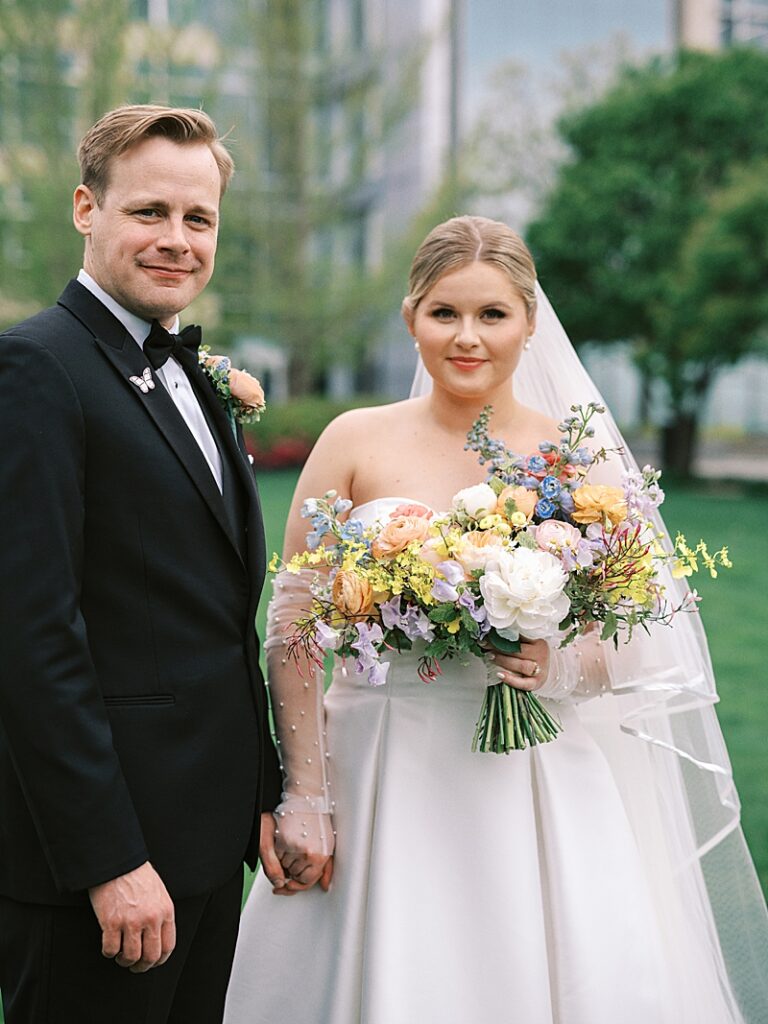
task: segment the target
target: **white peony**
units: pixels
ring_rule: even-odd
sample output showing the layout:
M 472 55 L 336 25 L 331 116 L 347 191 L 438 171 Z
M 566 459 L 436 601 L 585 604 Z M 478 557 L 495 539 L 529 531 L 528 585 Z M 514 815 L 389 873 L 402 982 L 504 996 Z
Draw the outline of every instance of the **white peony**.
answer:
M 494 560 L 488 562 L 484 576 L 480 580 L 480 588 L 490 624 L 505 638 L 515 641 L 522 636 L 528 639 L 548 638 L 557 632 L 558 625 L 569 611 L 570 601 L 563 591 L 568 577 L 559 560 L 549 552 L 519 547 L 510 552 L 503 552 Z
M 497 498 L 492 488 L 487 484 L 479 484 L 459 491 L 452 497 L 452 507 L 465 512 L 470 517 L 477 520 L 495 511 L 497 504 Z

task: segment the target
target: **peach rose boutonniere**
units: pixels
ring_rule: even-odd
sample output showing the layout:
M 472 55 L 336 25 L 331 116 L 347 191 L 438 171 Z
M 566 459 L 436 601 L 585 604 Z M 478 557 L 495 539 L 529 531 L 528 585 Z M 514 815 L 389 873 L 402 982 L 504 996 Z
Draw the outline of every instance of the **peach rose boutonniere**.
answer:
M 225 409 L 234 431 L 235 424 L 248 425 L 258 422 L 266 407 L 264 392 L 259 381 L 246 371 L 232 368 L 230 357 L 210 354 L 209 346 L 201 346 L 199 350 L 199 366 L 208 378 Z

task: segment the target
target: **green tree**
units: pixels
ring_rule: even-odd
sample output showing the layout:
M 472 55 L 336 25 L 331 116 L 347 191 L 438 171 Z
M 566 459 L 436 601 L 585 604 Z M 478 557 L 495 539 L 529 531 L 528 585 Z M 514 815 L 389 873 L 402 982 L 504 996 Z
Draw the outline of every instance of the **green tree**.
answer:
M 627 69 L 618 84 L 589 108 L 564 117 L 559 130 L 571 154 L 560 170 L 557 182 L 528 234 L 543 282 L 575 342 L 633 340 L 640 370 L 665 384 L 669 404 L 663 430 L 665 468 L 681 475 L 691 474 L 701 403 L 717 369 L 735 358 L 730 338 L 720 337 L 716 345 L 700 319 L 697 328 L 688 318 L 709 258 L 697 250 L 711 243 L 719 204 L 734 201 L 728 190 L 745 169 L 768 156 L 768 120 L 764 115 L 764 99 L 768 78 L 768 55 L 752 50 L 732 50 L 720 55 L 684 53 L 674 60 L 655 60 L 643 68 Z M 760 326 L 750 319 L 750 329 L 738 339 L 738 355 L 758 344 Z M 744 289 L 732 295 L 736 302 L 753 302 Z M 747 271 L 738 284 L 743 289 Z
M 419 74 L 428 40 L 415 39 L 410 51 L 396 56 L 363 40 L 363 28 L 352 18 L 342 31 L 331 33 L 324 4 L 294 0 L 273 4 L 251 0 L 240 4 L 239 39 L 250 59 L 241 63 L 252 105 L 238 112 L 233 148 L 238 170 L 223 210 L 222 239 L 216 283 L 221 311 L 222 336 L 256 331 L 287 347 L 292 394 L 305 394 L 322 388 L 326 368 L 330 363 L 364 367 L 366 350 L 392 310 L 385 305 L 390 293 L 382 286 L 381 243 L 373 234 L 391 235 L 380 222 L 383 160 L 418 97 Z
M 131 19 L 132 0 L 17 0 L 0 0 L 0 201 L 3 213 L 3 233 L 0 239 L 0 323 L 3 327 L 55 300 L 65 280 L 80 263 L 83 242 L 71 226 L 72 193 L 79 176 L 75 155 L 77 140 L 104 111 L 128 101 L 179 102 L 196 106 L 218 83 L 213 65 L 221 58 L 213 35 L 197 23 L 158 26 Z M 185 81 L 179 72 L 208 67 L 203 94 L 199 80 Z

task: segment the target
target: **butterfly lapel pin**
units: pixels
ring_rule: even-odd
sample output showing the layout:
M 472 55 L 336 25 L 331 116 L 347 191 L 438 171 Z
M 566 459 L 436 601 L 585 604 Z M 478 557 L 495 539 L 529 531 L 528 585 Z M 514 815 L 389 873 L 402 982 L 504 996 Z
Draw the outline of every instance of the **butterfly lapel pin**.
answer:
M 142 394 L 146 394 L 155 388 L 155 384 L 150 367 L 146 367 L 143 372 L 141 377 L 133 375 L 129 377 L 130 382 L 139 388 Z

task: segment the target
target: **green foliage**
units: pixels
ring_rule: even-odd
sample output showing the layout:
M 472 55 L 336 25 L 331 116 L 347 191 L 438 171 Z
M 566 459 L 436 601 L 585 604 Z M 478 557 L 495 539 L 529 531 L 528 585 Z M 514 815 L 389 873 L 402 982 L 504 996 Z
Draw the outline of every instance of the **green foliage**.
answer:
M 679 261 L 669 271 L 665 289 L 666 303 L 652 315 L 655 333 L 662 343 L 658 357 L 649 353 L 648 361 L 662 375 L 668 362 L 695 362 L 712 370 L 725 363 L 733 362 L 765 341 L 765 329 L 768 324 L 768 220 L 768 159 L 734 171 L 729 182 L 713 194 L 708 207 L 693 224 L 682 244 Z
M 721 54 L 683 53 L 676 60 L 658 59 L 643 67 L 627 69 L 616 86 L 589 108 L 563 117 L 559 130 L 570 152 L 555 187 L 528 233 L 542 281 L 575 342 L 634 340 L 638 361 L 645 372 L 665 382 L 670 400 L 669 424 L 683 413 L 694 420 L 715 369 L 756 346 L 765 320 L 765 307 L 758 283 L 765 280 L 766 245 L 765 206 L 758 183 L 768 154 L 768 120 L 764 115 L 764 98 L 768 80 L 768 56 L 760 51 L 735 49 Z
M 292 400 L 284 404 L 270 404 L 259 422 L 245 429 L 245 434 L 261 447 L 270 447 L 279 439 L 290 438 L 303 440 L 312 446 L 330 421 L 342 413 L 350 409 L 379 404 L 382 400 L 370 395 L 360 395 L 349 401 L 337 401 L 316 396 L 309 396 Z

